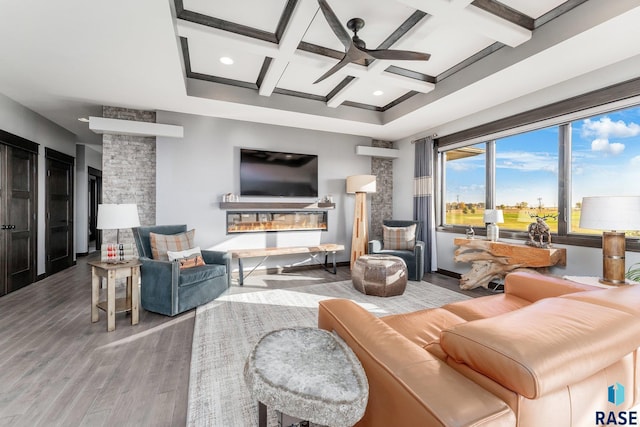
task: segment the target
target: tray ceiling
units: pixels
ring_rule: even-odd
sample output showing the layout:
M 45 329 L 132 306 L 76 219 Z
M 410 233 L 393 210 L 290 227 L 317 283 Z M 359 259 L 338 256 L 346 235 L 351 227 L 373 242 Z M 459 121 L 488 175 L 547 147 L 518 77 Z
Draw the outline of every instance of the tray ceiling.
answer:
M 3 16 L 25 18 L 6 20 L 0 28 L 0 92 L 77 135 L 78 142 L 100 142 L 77 117 L 101 114 L 101 105 L 175 112 L 345 133 L 389 140 L 400 140 L 430 133 L 443 134 L 564 99 L 639 76 L 640 62 L 640 6 L 636 0 L 535 0 L 326 0 L 344 27 L 350 18 L 363 18 L 366 24 L 358 34 L 370 49 L 383 48 L 431 53 L 429 61 L 399 61 L 379 60 L 350 64 L 320 83 L 313 82 L 340 61 L 346 50 L 333 32 L 315 0 L 112 0 L 107 2 L 76 0 L 61 2 L 32 0 L 3 3 Z M 234 60 L 230 66 L 219 61 L 224 57 Z
M 256 1 L 242 0 L 231 3 L 224 0 L 175 0 L 177 33 L 180 38 L 187 77 L 256 90 L 263 97 L 277 93 L 316 100 L 331 108 L 343 105 L 379 111 L 385 111 L 419 93 L 428 93 L 447 75 L 503 46 L 516 47 L 530 39 L 536 26 L 567 11 L 566 2 L 562 0 L 541 0 L 532 5 L 525 1 L 506 0 L 501 3 L 491 0 L 460 1 L 372 0 L 330 1 L 330 5 L 345 27 L 348 20 L 357 16 L 365 20 L 365 26 L 358 34 L 367 44 L 367 48 L 389 48 L 426 52 L 432 55 L 430 61 L 399 61 L 379 60 L 359 65 L 351 64 L 324 81 L 314 85 L 315 80 L 339 61 L 344 54 L 344 48 L 331 29 L 315 1 L 279 0 Z M 221 64 L 220 58 L 231 58 L 234 62 L 230 65 Z M 581 2 L 570 2 L 573 8 Z

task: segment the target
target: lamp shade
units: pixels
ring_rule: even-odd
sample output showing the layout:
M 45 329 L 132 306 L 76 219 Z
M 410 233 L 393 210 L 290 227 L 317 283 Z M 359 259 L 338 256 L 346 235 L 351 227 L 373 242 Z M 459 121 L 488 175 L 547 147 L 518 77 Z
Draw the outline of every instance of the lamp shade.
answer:
M 136 227 L 140 226 L 137 205 L 135 204 L 98 204 L 97 229 L 122 229 Z
M 376 193 L 376 175 L 354 175 L 352 176 L 348 176 L 346 180 L 346 193 L 357 193 L 361 192 L 368 193 Z
M 580 221 L 580 228 L 600 230 L 616 230 L 620 231 L 629 230 L 640 230 L 640 196 L 595 196 L 593 197 L 583 197 L 582 202 Z
M 486 209 L 484 212 L 484 223 L 503 223 L 504 221 L 503 211 L 499 209 Z

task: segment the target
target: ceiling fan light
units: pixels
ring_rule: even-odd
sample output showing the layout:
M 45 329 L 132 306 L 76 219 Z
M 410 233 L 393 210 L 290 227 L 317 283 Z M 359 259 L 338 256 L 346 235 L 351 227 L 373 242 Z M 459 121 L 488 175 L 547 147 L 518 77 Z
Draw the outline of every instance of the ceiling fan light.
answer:
M 228 65 L 232 65 L 234 62 L 234 60 L 232 58 L 224 56 L 225 57 L 220 57 L 220 59 L 219 59 L 222 64 Z

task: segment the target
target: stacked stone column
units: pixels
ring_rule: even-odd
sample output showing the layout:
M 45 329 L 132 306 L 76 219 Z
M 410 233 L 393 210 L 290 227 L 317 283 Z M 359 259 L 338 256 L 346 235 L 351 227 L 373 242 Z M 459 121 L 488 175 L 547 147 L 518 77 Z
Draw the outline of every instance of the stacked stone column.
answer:
M 113 134 L 103 134 L 102 175 L 103 183 L 102 203 L 137 203 L 141 225 L 155 225 L 156 211 L 156 138 Z M 102 115 L 106 118 L 156 123 L 156 113 L 152 111 L 146 111 L 104 106 Z M 133 243 L 133 238 L 130 230 L 120 230 L 120 243 Z M 116 230 L 103 230 L 103 242 L 116 242 Z

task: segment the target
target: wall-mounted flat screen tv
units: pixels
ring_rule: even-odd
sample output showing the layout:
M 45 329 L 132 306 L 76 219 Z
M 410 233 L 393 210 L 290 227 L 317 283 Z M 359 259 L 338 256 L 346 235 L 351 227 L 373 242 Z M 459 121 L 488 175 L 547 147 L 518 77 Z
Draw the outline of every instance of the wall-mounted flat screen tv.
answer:
M 240 153 L 240 194 L 244 196 L 269 196 L 292 197 L 318 197 L 318 160 L 317 155 L 247 149 L 241 148 Z

